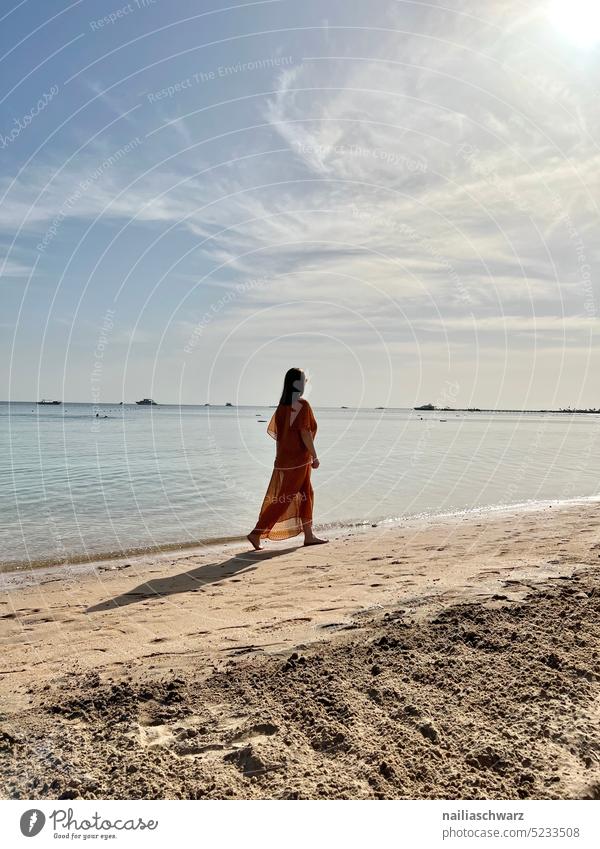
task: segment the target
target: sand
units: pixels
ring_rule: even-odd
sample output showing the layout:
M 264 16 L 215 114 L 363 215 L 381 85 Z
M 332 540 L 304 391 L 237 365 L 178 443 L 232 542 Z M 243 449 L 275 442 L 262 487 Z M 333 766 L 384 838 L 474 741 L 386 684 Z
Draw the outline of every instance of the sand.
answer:
M 0 688 L 0 792 L 3 798 L 453 798 L 457 799 L 600 798 L 600 503 L 584 502 L 525 510 L 493 511 L 334 533 L 328 545 L 303 549 L 294 539 L 254 554 L 239 544 L 78 568 L 42 570 L 10 583 L 0 600 Z

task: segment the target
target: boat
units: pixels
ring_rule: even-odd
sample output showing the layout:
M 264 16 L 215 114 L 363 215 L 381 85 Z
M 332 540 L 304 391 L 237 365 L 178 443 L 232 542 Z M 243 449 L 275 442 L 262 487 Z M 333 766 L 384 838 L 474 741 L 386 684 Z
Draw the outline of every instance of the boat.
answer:
M 39 401 L 36 403 L 39 405 L 61 405 L 63 401 L 55 400 L 49 400 L 43 399 Z
M 136 402 L 137 405 L 157 405 L 157 402 L 149 398 L 145 398 Z
M 233 404 L 229 402 L 228 402 L 224 405 L 227 407 L 233 407 Z
M 414 410 L 421 411 L 432 411 L 436 409 L 434 405 L 429 403 L 427 404 L 421 405 L 413 408 Z

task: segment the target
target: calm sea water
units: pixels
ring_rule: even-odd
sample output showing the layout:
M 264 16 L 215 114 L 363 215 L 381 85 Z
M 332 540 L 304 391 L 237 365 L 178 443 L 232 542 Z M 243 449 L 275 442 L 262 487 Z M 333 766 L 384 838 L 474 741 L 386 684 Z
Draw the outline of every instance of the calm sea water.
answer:
M 169 406 L 152 407 L 66 404 L 59 407 L 42 407 L 29 403 L 4 403 L 0 407 L 0 568 L 5 570 L 19 564 L 57 561 L 245 535 L 255 522 L 272 467 L 275 444 L 265 431 L 272 410 L 268 408 Z M 407 410 L 352 410 L 315 408 L 319 426 L 317 445 L 322 465 L 314 474 L 316 524 L 359 523 L 495 505 L 596 496 L 600 489 L 600 415 L 419 413 Z

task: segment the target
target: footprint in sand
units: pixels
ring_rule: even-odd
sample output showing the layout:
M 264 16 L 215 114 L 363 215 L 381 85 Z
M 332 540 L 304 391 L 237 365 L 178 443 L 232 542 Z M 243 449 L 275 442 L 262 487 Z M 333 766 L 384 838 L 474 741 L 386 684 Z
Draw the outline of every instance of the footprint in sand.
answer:
M 255 743 L 269 738 L 278 732 L 278 727 L 271 723 L 267 722 L 254 725 L 247 730 L 241 731 L 235 734 L 231 739 L 232 743 L 240 744 Z
M 149 716 L 134 726 L 134 734 L 143 748 L 163 747 L 170 749 L 177 755 L 184 757 L 215 754 L 221 757 L 224 750 L 231 750 L 232 746 L 220 741 L 217 736 L 226 735 L 226 741 L 237 741 L 236 735 L 243 724 L 248 718 L 245 713 L 227 716 L 215 716 L 207 722 L 207 718 L 193 715 L 188 718 L 175 720 L 172 724 L 154 720 Z M 267 723 L 263 725 L 252 726 L 247 732 L 239 732 L 243 737 L 244 733 L 266 737 L 278 730 L 276 726 Z M 234 737 L 230 738 L 233 731 Z
M 140 745 L 144 748 L 159 746 L 166 746 L 171 745 L 174 741 L 173 729 L 167 725 L 162 724 L 158 725 L 138 725 Z

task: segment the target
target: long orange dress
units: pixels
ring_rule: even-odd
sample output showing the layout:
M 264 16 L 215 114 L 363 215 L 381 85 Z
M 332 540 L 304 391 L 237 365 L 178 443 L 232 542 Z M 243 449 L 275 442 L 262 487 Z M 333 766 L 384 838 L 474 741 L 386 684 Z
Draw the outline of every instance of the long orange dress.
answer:
M 291 406 L 278 405 L 268 425 L 267 431 L 277 442 L 276 456 L 273 470 L 254 532 L 271 540 L 283 540 L 302 533 L 304 523 L 312 520 L 314 494 L 311 483 L 311 466 L 312 458 L 301 437 L 301 430 L 309 430 L 314 438 L 317 431 L 317 424 L 311 407 L 307 400 L 300 399 L 301 408 L 297 411 Z

